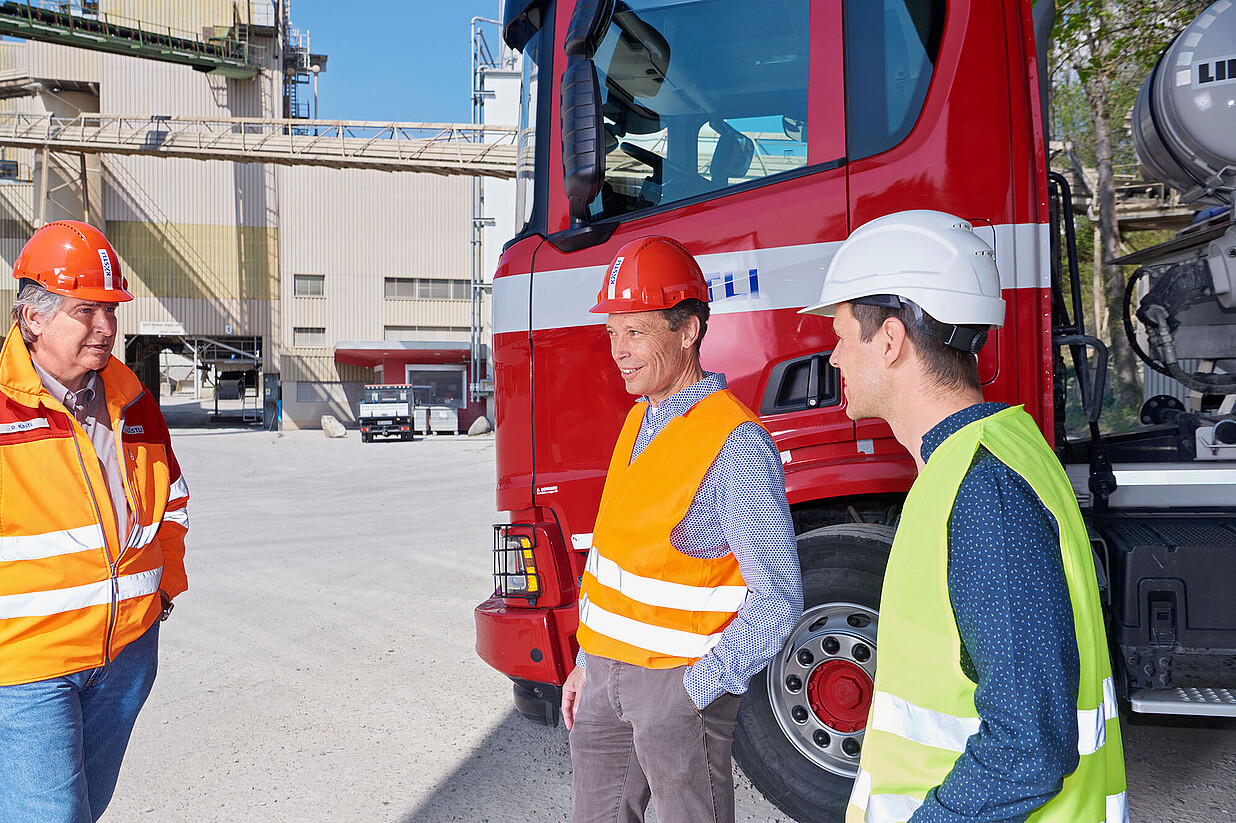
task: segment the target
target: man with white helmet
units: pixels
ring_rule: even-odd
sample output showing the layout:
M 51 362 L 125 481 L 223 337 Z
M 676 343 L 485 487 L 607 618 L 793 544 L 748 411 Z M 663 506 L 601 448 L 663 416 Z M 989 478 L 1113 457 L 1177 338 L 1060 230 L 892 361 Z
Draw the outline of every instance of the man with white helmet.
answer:
M 1035 423 L 1022 408 L 983 401 L 975 358 L 992 328 L 1002 326 L 1005 308 L 993 252 L 965 220 L 936 211 L 910 211 L 882 217 L 857 229 L 838 251 L 828 268 L 820 302 L 803 311 L 832 317 L 838 341 L 830 360 L 842 373 L 847 412 L 851 418 L 883 418 L 921 471 L 905 502 L 883 584 L 874 693 L 857 779 L 846 816 L 848 823 L 991 821 L 1076 821 L 1118 823 L 1127 819 L 1123 757 L 1092 551 L 1069 481 Z

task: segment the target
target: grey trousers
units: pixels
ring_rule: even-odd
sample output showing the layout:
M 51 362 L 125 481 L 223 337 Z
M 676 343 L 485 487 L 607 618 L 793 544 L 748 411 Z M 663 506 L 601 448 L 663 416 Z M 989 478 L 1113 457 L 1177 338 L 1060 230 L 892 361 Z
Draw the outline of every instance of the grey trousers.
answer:
M 684 667 L 656 670 L 588 655 L 587 675 L 570 738 L 573 778 L 573 823 L 642 823 L 651 796 L 658 823 L 733 823 L 735 817 L 731 746 L 740 697 L 727 693 L 701 711 L 696 708 L 683 684 Z

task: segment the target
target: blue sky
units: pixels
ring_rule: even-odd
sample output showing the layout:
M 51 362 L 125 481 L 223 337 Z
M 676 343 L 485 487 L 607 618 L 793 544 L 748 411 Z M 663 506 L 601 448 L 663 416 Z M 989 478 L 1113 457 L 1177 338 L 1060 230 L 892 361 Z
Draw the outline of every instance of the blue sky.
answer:
M 470 19 L 475 16 L 497 19 L 500 15 L 500 0 L 364 0 L 347 4 L 334 0 L 291 0 L 292 25 L 310 34 L 312 52 L 328 54 L 328 68 L 319 78 L 319 118 L 331 119 L 466 123 L 470 121 Z M 496 45 L 498 26 L 490 26 L 487 34 Z

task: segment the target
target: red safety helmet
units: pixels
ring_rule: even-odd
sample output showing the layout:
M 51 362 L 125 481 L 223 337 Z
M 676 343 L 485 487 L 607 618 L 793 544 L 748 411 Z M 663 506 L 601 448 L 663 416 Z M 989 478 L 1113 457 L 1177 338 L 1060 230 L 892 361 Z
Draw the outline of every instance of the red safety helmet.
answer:
M 79 221 L 63 220 L 49 223 L 38 229 L 25 244 L 16 261 L 12 276 L 19 280 L 31 280 L 54 293 L 82 300 L 107 303 L 118 303 L 132 300 L 114 248 L 97 228 Z
M 708 287 L 700 267 L 694 258 L 679 242 L 665 236 L 651 236 L 630 241 L 621 248 L 608 268 L 598 296 L 598 303 L 589 310 L 594 313 L 627 313 L 669 309 L 684 300 L 692 298 L 709 302 Z

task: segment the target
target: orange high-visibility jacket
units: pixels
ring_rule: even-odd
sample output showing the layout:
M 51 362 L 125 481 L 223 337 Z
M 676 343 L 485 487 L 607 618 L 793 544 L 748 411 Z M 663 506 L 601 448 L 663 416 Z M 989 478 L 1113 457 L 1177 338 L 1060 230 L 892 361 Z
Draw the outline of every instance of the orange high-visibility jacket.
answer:
M 670 541 L 671 530 L 683 520 L 707 473 L 733 430 L 740 424 L 759 419 L 728 390 L 712 393 L 665 427 L 633 462 L 631 457 L 647 404 L 639 403 L 631 410 L 615 447 L 603 493 L 581 589 L 578 643 L 588 653 L 658 670 L 692 664 L 715 646 L 749 594 L 736 559 L 729 553 L 717 558 L 695 558 L 679 552 Z
M 31 362 L 25 342 L 14 323 L 0 352 L 0 686 L 32 682 L 104 665 L 160 618 L 160 589 L 172 598 L 187 588 L 183 561 L 189 492 L 170 446 L 170 436 L 156 401 L 128 368 L 114 357 L 100 373 L 133 523 L 125 546 L 120 545 L 113 506 L 92 441 L 74 417 L 45 389 Z

